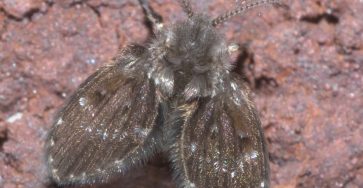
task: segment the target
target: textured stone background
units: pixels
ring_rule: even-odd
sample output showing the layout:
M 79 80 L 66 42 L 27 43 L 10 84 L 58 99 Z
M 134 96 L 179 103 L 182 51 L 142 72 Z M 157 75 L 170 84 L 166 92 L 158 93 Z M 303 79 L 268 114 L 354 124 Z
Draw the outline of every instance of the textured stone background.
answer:
M 281 188 L 330 188 L 341 187 L 354 188 L 363 187 L 363 0 L 282 0 L 281 6 L 270 6 L 257 8 L 220 26 L 219 30 L 226 35 L 228 41 L 239 43 L 245 50 L 235 57 L 237 63 L 236 70 L 245 75 L 255 94 L 255 101 L 260 113 L 269 146 L 272 172 L 272 187 Z M 44 141 L 53 116 L 65 100 L 86 77 L 117 54 L 117 50 L 132 42 L 144 43 L 148 36 L 142 12 L 136 0 L 0 0 L 0 186 L 5 188 L 22 187 L 49 188 L 55 186 L 47 184 L 42 156 Z M 174 187 L 166 161 L 160 157 L 153 160 L 147 167 L 134 170 L 114 183 L 94 187 L 136 187 L 140 188 L 153 187 Z M 171 0 L 156 0 L 151 2 L 155 10 L 163 16 L 166 24 L 185 18 L 177 3 Z M 195 8 L 214 16 L 232 7 L 234 1 L 213 0 L 193 0 Z

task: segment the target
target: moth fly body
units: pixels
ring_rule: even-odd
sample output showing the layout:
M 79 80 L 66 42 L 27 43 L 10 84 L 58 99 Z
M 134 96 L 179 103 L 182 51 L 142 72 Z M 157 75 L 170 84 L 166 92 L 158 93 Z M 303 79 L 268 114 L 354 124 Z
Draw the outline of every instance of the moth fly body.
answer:
M 158 152 L 167 154 L 172 165 L 175 182 L 179 188 L 212 188 L 269 187 L 269 176 L 268 153 L 258 114 L 251 100 L 250 91 L 240 76 L 231 71 L 230 54 L 238 50 L 238 45 L 232 44 L 228 45 L 223 35 L 218 32 L 216 26 L 254 7 L 277 2 L 276 0 L 245 0 L 236 8 L 213 19 L 202 13 L 194 12 L 189 0 L 179 0 L 180 4 L 188 18 L 184 21 L 166 26 L 161 21 L 161 17 L 154 12 L 147 0 L 139 0 L 147 19 L 152 23 L 155 32 L 152 40 L 147 45 L 129 45 L 112 62 L 100 68 L 82 83 L 58 114 L 47 138 L 46 151 L 50 178 L 59 185 L 80 185 L 106 182 L 111 178 L 143 164 Z

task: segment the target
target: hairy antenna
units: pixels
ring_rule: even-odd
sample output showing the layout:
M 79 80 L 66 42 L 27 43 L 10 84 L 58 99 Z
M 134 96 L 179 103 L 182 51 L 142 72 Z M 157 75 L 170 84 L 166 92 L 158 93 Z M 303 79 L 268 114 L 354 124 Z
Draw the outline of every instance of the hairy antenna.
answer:
M 140 3 L 147 18 L 152 24 L 153 28 L 159 30 L 163 27 L 162 20 L 161 16 L 154 12 L 154 11 L 150 5 L 149 4 L 147 0 L 139 0 L 139 4 Z
M 266 4 L 270 4 L 279 2 L 279 0 L 253 0 L 251 1 L 245 1 L 245 4 L 240 7 L 237 8 L 224 14 L 223 14 L 212 20 L 212 25 L 215 26 L 219 24 L 224 22 L 232 17 L 237 16 L 235 15 L 241 14 L 250 9 L 254 8 L 254 7 Z
M 186 13 L 189 18 L 191 18 L 194 14 L 189 0 L 179 0 L 179 2 L 181 6 L 182 7 L 184 12 Z

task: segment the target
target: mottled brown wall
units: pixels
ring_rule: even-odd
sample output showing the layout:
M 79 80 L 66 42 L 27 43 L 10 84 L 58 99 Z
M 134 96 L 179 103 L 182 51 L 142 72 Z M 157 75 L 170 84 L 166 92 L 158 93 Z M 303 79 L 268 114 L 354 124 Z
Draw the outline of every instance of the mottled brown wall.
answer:
M 305 187 L 330 188 L 341 187 L 354 188 L 363 187 L 363 0 L 282 0 L 281 6 L 270 6 L 255 9 L 219 27 L 229 40 L 240 44 L 246 49 L 237 59 L 237 71 L 245 75 L 255 94 L 255 101 L 259 110 L 270 149 L 273 187 L 280 188 Z M 64 101 L 90 73 L 117 54 L 117 50 L 132 42 L 142 43 L 148 37 L 148 30 L 144 23 L 142 11 L 135 0 L 0 0 L 0 187 L 8 188 L 19 187 L 34 187 L 45 188 L 45 169 L 42 160 L 44 139 L 49 128 L 54 114 Z M 115 187 L 174 187 L 166 163 L 155 160 L 145 168 L 138 169 L 112 184 Z M 156 0 L 151 2 L 155 10 L 163 16 L 166 23 L 185 18 L 176 2 L 169 0 Z M 195 8 L 206 11 L 211 15 L 216 15 L 231 7 L 233 0 L 226 1 L 220 0 L 193 0 Z

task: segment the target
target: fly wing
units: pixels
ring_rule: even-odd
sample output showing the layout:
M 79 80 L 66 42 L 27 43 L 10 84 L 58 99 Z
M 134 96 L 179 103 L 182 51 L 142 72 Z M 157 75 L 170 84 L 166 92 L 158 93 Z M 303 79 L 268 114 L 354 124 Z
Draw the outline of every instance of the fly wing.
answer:
M 119 172 L 123 172 L 133 165 L 141 163 L 149 157 L 155 148 L 156 143 L 154 138 L 158 132 L 158 121 L 162 118 L 158 116 L 159 105 L 159 101 L 156 95 L 155 88 L 151 81 L 147 79 L 147 75 L 140 67 L 146 64 L 139 56 L 143 55 L 141 47 L 134 47 L 134 49 L 130 49 L 121 56 L 123 59 L 101 68 L 87 79 L 78 89 L 65 106 L 60 112 L 49 134 L 47 142 L 47 158 L 51 176 L 58 184 L 89 183 L 106 180 Z M 134 71 L 138 70 L 137 75 Z
M 269 175 L 268 156 L 261 127 L 260 122 L 255 109 L 249 99 L 248 90 L 240 80 L 234 78 L 227 87 L 227 92 L 211 98 L 200 99 L 189 105 L 181 107 L 183 113 L 180 114 L 183 120 L 178 123 L 181 128 L 175 135 L 175 143 L 172 148 L 173 159 L 177 174 L 177 179 L 181 180 L 182 187 L 189 188 L 195 187 L 202 188 L 208 187 L 229 188 L 244 188 L 269 187 Z

